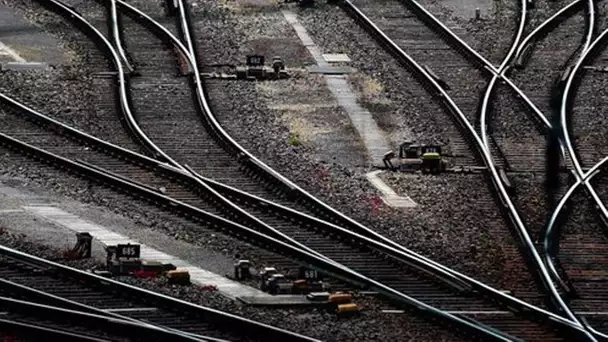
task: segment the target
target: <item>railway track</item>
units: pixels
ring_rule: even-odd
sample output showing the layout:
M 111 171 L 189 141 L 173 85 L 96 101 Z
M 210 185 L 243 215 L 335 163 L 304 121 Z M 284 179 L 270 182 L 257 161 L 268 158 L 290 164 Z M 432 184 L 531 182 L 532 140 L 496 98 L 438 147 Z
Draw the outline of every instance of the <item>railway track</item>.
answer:
M 0 247 L 0 290 L 3 294 L 28 300 L 34 300 L 42 304 L 69 309 L 114 319 L 119 322 L 107 321 L 108 326 L 114 325 L 114 332 L 123 332 L 124 326 L 131 330 L 131 336 L 139 336 L 147 340 L 203 340 L 207 337 L 231 341 L 254 341 L 271 339 L 302 341 L 315 341 L 309 338 L 208 308 L 192 304 L 148 291 L 19 252 L 5 247 Z M 92 324 L 84 316 L 78 322 Z M 22 310 L 17 315 L 26 313 Z M 123 328 L 118 330 L 122 322 Z
M 495 170 L 491 170 L 493 174 L 495 184 L 503 200 L 503 204 L 508 208 L 518 228 L 520 234 L 523 234 L 524 241 L 527 246 L 527 250 L 534 255 L 533 257 L 536 268 L 541 272 L 541 276 L 546 287 L 552 289 L 554 299 L 562 300 L 555 292 L 555 288 L 551 286 L 552 281 L 549 276 L 542 263 L 538 254 L 527 235 L 526 228 L 521 221 L 517 213 L 510 200 L 504 191 L 504 188 L 496 178 L 498 178 Z M 366 18 L 352 3 L 347 2 L 347 9 L 356 17 L 365 24 L 365 27 L 375 34 L 384 44 L 390 48 L 393 53 L 400 56 L 402 61 L 410 65 L 415 64 L 410 57 L 403 52 L 398 45 L 392 42 L 386 37 L 385 33 L 380 31 L 377 26 Z M 425 76 L 429 80 L 436 85 L 436 88 L 440 88 L 440 85 L 433 81 L 434 77 L 428 73 L 425 73 L 420 66 L 418 66 L 419 72 Z M 483 58 L 470 49 L 469 50 L 470 54 L 476 57 L 478 61 L 483 61 Z M 476 137 L 478 144 L 482 144 L 479 137 L 478 138 L 472 127 L 469 127 L 472 135 Z M 514 90 L 519 90 L 507 79 L 505 79 Z M 465 116 L 456 110 L 457 106 L 454 104 L 454 111 L 462 117 Z M 485 154 L 486 164 L 488 164 L 488 157 L 487 152 L 482 151 L 482 154 Z M 445 33 L 450 33 L 444 26 L 441 30 Z M 559 305 L 567 311 L 567 307 L 563 303 Z M 527 98 L 529 107 L 534 107 Z M 448 96 L 445 92 L 440 90 L 443 96 Z M 489 165 L 491 169 L 495 169 L 495 165 Z M 454 39 L 458 42 L 458 38 L 451 34 Z M 590 334 L 586 334 L 588 338 L 593 338 Z M 428 19 L 431 15 L 425 14 Z M 485 140 L 485 132 L 483 137 Z M 576 320 L 572 315 L 572 319 Z M 412 4 L 414 1 L 410 1 Z
M 416 60 L 424 60 L 424 68 L 434 75 L 443 87 L 452 95 L 454 100 L 460 107 L 469 120 L 477 124 L 476 114 L 478 105 L 476 100 L 482 92 L 486 79 L 485 75 L 456 51 L 430 28 L 424 23 L 401 0 L 384 0 L 380 2 L 374 1 L 357 1 L 355 5 L 372 20 L 376 23 L 381 30 L 394 39 L 395 43 L 409 53 Z M 478 166 L 482 163 L 475 155 L 467 141 L 462 138 L 464 133 L 462 129 L 458 129 L 459 125 L 455 125 L 453 119 L 449 118 L 446 126 L 451 127 L 445 133 L 449 137 L 448 152 L 448 157 L 453 156 L 449 161 L 458 166 Z M 438 121 L 440 125 L 445 122 Z
M 6 340 L 21 340 L 32 341 L 47 340 L 50 336 L 71 341 L 160 341 L 168 339 L 179 341 L 202 341 L 196 338 L 176 332 L 171 332 L 148 325 L 117 317 L 113 317 L 92 307 L 74 305 L 85 311 L 71 310 L 51 305 L 42 304 L 44 295 L 33 295 L 37 302 L 33 302 L 2 296 L 0 302 L 4 310 L 1 322 L 3 329 L 2 337 Z M 11 283 L 20 296 L 27 296 L 26 292 L 34 293 L 36 290 Z M 88 312 L 100 313 L 105 315 L 93 314 Z M 53 302 L 49 295 L 48 301 Z M 8 293 L 12 296 L 16 293 Z M 11 291 L 5 288 L 6 292 Z
M 527 28 L 520 41 L 527 45 L 525 52 L 517 56 L 517 60 L 510 60 L 504 71 L 528 96 L 540 111 L 548 115 L 552 112 L 551 103 L 551 91 L 553 82 L 560 74 L 585 35 L 584 14 L 583 2 L 577 2 L 577 6 L 571 6 L 544 31 L 534 31 L 555 13 L 551 8 L 557 5 L 560 9 L 569 5 L 572 1 L 563 1 L 556 4 L 538 4 L 531 13 L 540 12 L 535 18 L 538 24 Z M 519 173 L 536 173 L 545 171 L 546 128 L 505 84 L 496 86 L 496 95 L 494 99 L 488 126 L 509 162 L 509 171 Z
M 592 159 L 593 153 L 574 153 L 580 166 L 591 167 L 583 176 L 570 182 L 569 188 L 553 212 L 543 239 L 543 246 L 547 252 L 546 263 L 552 268 L 554 278 L 561 287 L 564 297 L 570 302 L 573 309 L 578 312 L 593 312 L 588 315 L 579 314 L 589 322 L 590 328 L 607 335 L 607 326 L 604 314 L 606 309 L 605 304 L 606 293 L 604 284 L 607 278 L 602 266 L 605 262 L 607 247 L 604 210 L 597 203 L 604 203 L 607 199 L 605 187 L 605 163 L 608 158 Z M 601 25 L 587 51 L 581 53 L 579 58 L 565 77 L 562 104 L 568 104 L 560 109 L 565 139 L 570 150 L 584 150 L 597 136 L 585 131 L 586 125 L 594 125 L 594 110 L 597 104 L 581 105 L 582 101 L 596 101 L 597 93 L 591 95 L 584 85 L 596 80 L 593 68 L 602 58 L 608 38 L 608 30 L 605 25 Z M 597 192 L 597 199 L 590 199 L 587 186 L 587 193 L 583 192 L 581 181 L 585 176 Z M 569 133 L 579 134 L 572 143 L 568 137 Z M 601 6 L 600 13 L 605 15 L 605 7 Z
M 549 201 L 544 192 L 548 128 L 515 95 L 510 89 L 503 84 L 497 87 L 493 108 L 486 113 L 490 117 L 488 125 L 493 128 L 491 134 L 495 136 L 510 162 L 509 176 L 517 192 L 514 197 L 518 208 L 523 215 L 529 232 L 534 239 L 538 240 L 546 222 L 546 213 L 551 210 Z M 575 1 L 556 4 L 538 4 L 534 11 L 542 14 L 534 16 L 536 25 L 527 29 L 517 49 L 518 53 L 505 73 L 527 94 L 541 112 L 550 117 L 553 111 L 551 93 L 554 88 L 555 79 L 559 79 L 576 52 L 585 36 L 586 28 L 584 24 L 584 1 Z M 572 165 L 567 154 L 565 165 Z
M 463 88 L 469 90 L 467 97 L 475 104 L 463 109 L 463 113 L 470 112 L 466 117 L 471 122 L 477 122 L 477 111 L 479 99 L 483 97 L 483 87 L 487 82 L 485 77 L 474 77 L 470 79 L 461 75 L 471 73 L 475 68 L 475 75 L 480 75 L 477 62 L 472 63 L 453 48 L 454 43 L 446 43 L 444 38 L 430 28 L 413 12 L 400 1 L 390 1 L 391 6 L 376 6 L 367 1 L 362 3 L 366 6 L 361 7 L 358 0 L 355 6 L 381 29 L 400 48 L 404 51 L 414 60 L 423 60 L 432 66 L 436 76 L 449 83 L 455 82 L 468 83 L 455 85 L 453 91 Z M 514 270 L 525 263 L 522 257 L 516 243 L 512 240 L 506 225 L 498 221 L 488 226 L 488 233 L 503 242 L 501 246 L 504 252 L 507 262 L 505 268 Z M 514 290 L 518 293 L 534 294 L 538 293 L 529 276 L 523 275 L 519 284 L 526 284 L 520 287 L 517 282 L 510 281 L 506 287 Z M 430 57 L 424 52 L 428 50 L 439 50 L 443 52 L 436 58 Z M 425 32 L 418 46 L 418 40 L 407 40 L 408 35 L 415 37 L 420 36 L 420 32 Z M 494 206 L 491 199 L 488 203 L 482 203 L 480 198 L 480 206 Z M 491 284 L 504 283 L 499 279 L 488 280 Z M 533 294 L 525 300 L 537 302 Z M 397 19 L 385 19 L 388 12 Z M 462 102 L 455 99 L 455 105 L 462 105 Z M 399 18 L 407 18 L 406 25 Z M 444 59 L 449 57 L 450 63 L 444 63 Z M 400 27 L 402 31 L 394 30 L 393 27 Z M 473 148 L 474 143 L 470 141 L 469 148 Z M 520 273 L 526 273 L 523 269 L 519 268 Z M 442 67 L 435 68 L 432 63 Z M 416 26 L 416 30 L 409 29 Z M 469 135 L 463 132 L 464 137 Z M 448 89 L 447 94 L 452 95 Z M 484 271 L 479 270 L 480 275 Z M 385 21 L 390 21 L 389 25 Z
M 235 192 L 231 190 L 233 193 Z M 258 202 L 259 204 L 259 199 Z M 250 196 L 249 198 L 251 198 Z M 242 195 L 241 194 L 241 196 L 242 196 Z
M 146 198 L 158 203 L 161 198 L 166 202 L 170 202 L 170 205 L 164 204 L 165 207 L 170 206 L 174 207 L 183 206 L 188 215 L 195 216 L 194 214 L 220 221 L 214 224 L 223 223 L 221 227 L 230 226 L 229 222 L 225 221 L 187 205 L 183 203 L 178 203 L 173 199 L 169 199 L 165 196 L 158 195 L 151 189 L 141 184 L 131 184 L 123 177 L 117 177 L 115 174 L 109 175 L 98 168 L 88 164 L 83 167 L 64 158 L 61 158 L 16 140 L 10 137 L 3 135 L 2 137 L 5 144 L 19 149 L 23 152 L 33 154 L 40 158 L 44 158 L 58 164 L 76 169 L 81 173 L 86 173 L 90 176 L 93 174 L 107 182 L 114 182 L 114 185 L 120 184 L 123 191 L 130 188 L 127 192 L 134 191 L 144 193 Z M 395 297 L 425 309 L 425 310 L 433 312 L 434 309 L 423 304 L 405 297 L 394 291 L 376 283 L 375 286 L 387 293 L 391 294 Z M 257 237 L 256 243 L 260 243 L 264 238 L 250 230 L 245 231 L 235 232 L 237 236 L 247 239 L 247 234 L 252 234 Z M 273 250 L 277 250 L 280 245 L 277 241 L 272 241 L 265 246 Z M 340 268 L 334 267 L 334 271 L 345 274 L 346 272 Z M 309 255 L 305 263 L 312 264 L 318 263 L 318 260 L 312 263 Z M 450 317 L 441 312 L 437 312 L 438 316 Z M 459 319 L 466 326 L 471 324 Z M 62 126 L 60 130 L 64 129 L 70 131 L 67 127 Z M 364 284 L 371 282 L 358 280 Z M 116 152 L 118 148 L 110 147 Z M 297 259 L 303 259 L 300 255 Z M 347 277 L 346 280 L 353 281 Z M 71 14 L 77 16 L 75 12 Z M 99 141 L 97 145 L 102 145 Z M 323 269 L 324 273 L 328 269 Z M 342 275 L 341 279 L 346 279 Z M 267 243 L 270 239 L 266 238 Z M 327 272 L 329 275 L 333 272 Z M 123 155 L 126 152 L 122 151 Z

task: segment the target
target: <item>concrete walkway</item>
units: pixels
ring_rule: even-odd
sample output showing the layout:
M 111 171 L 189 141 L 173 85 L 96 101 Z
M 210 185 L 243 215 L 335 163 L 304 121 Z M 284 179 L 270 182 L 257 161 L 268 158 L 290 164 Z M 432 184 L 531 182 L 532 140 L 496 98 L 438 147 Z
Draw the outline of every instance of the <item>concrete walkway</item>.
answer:
M 344 75 L 324 75 L 328 87 L 340 105 L 348 114 L 353 125 L 360 135 L 367 150 L 371 163 L 375 166 L 383 166 L 382 158 L 384 154 L 391 149 L 385 137 L 384 133 L 378 126 L 370 112 L 357 103 L 357 97 Z M 314 43 L 304 27 L 300 24 L 295 13 L 284 9 L 282 12 L 287 21 L 294 29 L 297 35 L 313 57 L 319 67 L 329 67 L 330 65 L 325 59 L 319 48 Z
M 190 274 L 192 283 L 200 285 L 216 285 L 219 292 L 228 297 L 234 299 L 238 297 L 273 297 L 268 294 L 259 290 L 231 280 L 225 277 L 209 271 L 194 266 L 178 258 L 162 252 L 140 243 L 126 236 L 116 233 L 101 226 L 82 219 L 59 208 L 51 206 L 23 206 L 22 208 L 26 211 L 50 222 L 64 227 L 75 232 L 88 232 L 99 242 L 105 246 L 120 244 L 141 244 L 141 258 L 143 259 L 159 261 L 165 263 L 170 263 L 179 268 L 184 268 L 188 270 Z
M 371 184 L 383 194 L 382 198 L 384 202 L 388 205 L 392 207 L 403 208 L 412 208 L 418 205 L 408 196 L 404 197 L 400 196 L 381 179 L 377 176 L 384 171 L 378 170 L 366 174 L 366 178 L 369 180 Z

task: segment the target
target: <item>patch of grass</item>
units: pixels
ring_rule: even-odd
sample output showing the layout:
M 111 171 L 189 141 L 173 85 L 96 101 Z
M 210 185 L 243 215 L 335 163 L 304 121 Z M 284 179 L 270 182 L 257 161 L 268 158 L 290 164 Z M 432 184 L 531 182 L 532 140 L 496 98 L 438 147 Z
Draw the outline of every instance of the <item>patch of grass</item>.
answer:
M 291 146 L 296 147 L 301 145 L 301 142 L 298 134 L 296 133 L 291 133 L 288 139 L 288 144 Z
M 375 106 L 381 108 L 388 108 L 392 104 L 390 100 L 386 98 L 384 85 L 379 81 L 366 75 L 358 73 L 349 75 L 349 82 L 353 88 L 357 93 L 359 103 L 365 106 Z M 367 108 L 372 112 L 373 108 Z

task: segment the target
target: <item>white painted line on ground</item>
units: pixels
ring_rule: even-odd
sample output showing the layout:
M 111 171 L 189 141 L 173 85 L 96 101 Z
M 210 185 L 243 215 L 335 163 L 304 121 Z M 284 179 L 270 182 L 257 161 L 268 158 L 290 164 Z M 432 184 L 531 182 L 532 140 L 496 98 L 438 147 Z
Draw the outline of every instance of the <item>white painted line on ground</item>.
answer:
M 385 137 L 384 132 L 380 129 L 372 115 L 368 110 L 359 105 L 356 95 L 349 83 L 347 77 L 340 75 L 325 75 L 324 78 L 329 89 L 340 105 L 347 113 L 353 125 L 358 132 L 369 154 L 372 164 L 376 166 L 384 165 L 382 161 L 384 154 L 391 149 Z M 335 57 L 339 55 L 323 55 L 318 47 L 316 46 L 304 27 L 300 24 L 295 13 L 287 10 L 281 10 L 286 20 L 293 28 L 305 47 L 307 48 L 319 67 L 329 67 L 330 65 L 324 56 Z M 345 54 L 342 58 L 348 58 Z
M 179 268 L 186 268 L 189 272 L 192 283 L 200 285 L 216 285 L 220 293 L 232 299 L 239 297 L 267 297 L 271 295 L 254 288 L 238 283 L 218 274 L 196 267 L 178 258 L 154 249 L 129 238 L 111 231 L 106 228 L 84 220 L 76 216 L 55 207 L 45 206 L 24 206 L 23 209 L 46 220 L 67 228 L 75 232 L 88 232 L 98 241 L 105 245 L 111 245 L 131 243 L 132 244 L 140 244 L 141 248 L 141 259 L 155 260 L 170 263 Z
M 385 203 L 391 207 L 408 208 L 416 207 L 417 205 L 409 196 L 405 197 L 400 196 L 381 179 L 378 176 L 378 174 L 385 171 L 377 170 L 366 174 L 366 178 L 370 181 L 371 184 L 383 194 L 382 198 Z
M 0 51 L 1 51 L 3 55 L 10 55 L 15 61 L 23 63 L 27 61 L 23 58 L 15 51 L 8 46 L 1 42 L 0 43 Z

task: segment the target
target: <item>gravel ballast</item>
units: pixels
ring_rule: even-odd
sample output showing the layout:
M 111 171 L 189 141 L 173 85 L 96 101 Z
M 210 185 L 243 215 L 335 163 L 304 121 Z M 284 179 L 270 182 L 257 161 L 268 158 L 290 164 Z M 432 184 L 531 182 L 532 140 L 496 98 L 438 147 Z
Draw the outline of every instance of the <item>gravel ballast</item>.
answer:
M 377 300 L 362 298 L 355 300 L 363 309 L 360 315 L 352 318 L 339 318 L 334 314 L 322 308 L 287 308 L 267 309 L 242 306 L 216 293 L 203 290 L 195 286 L 182 286 L 168 284 L 165 278 L 149 279 L 140 279 L 129 277 L 118 277 L 117 280 L 159 293 L 248 318 L 330 342 L 349 341 L 398 341 L 405 340 L 428 341 L 459 341 L 459 338 L 442 329 L 438 329 L 423 320 L 407 314 L 388 314 L 380 312 L 384 307 L 378 304 Z M 36 243 L 30 242 L 27 236 L 13 233 L 3 228 L 0 232 L 0 243 L 4 246 L 81 269 L 89 269 L 93 267 L 100 267 L 100 262 L 94 259 L 73 261 L 64 261 L 61 251 Z

